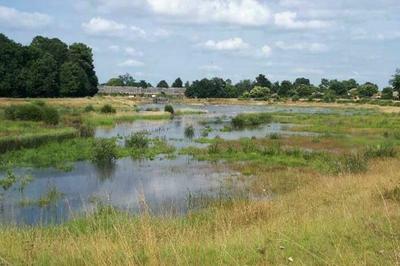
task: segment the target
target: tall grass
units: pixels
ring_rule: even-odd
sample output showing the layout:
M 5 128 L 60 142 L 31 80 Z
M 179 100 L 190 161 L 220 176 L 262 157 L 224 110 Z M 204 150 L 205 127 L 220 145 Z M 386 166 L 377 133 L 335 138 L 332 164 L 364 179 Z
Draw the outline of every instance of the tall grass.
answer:
M 267 113 L 256 113 L 252 114 L 240 114 L 233 118 L 231 122 L 234 129 L 242 129 L 248 127 L 255 127 L 264 124 L 272 122 L 272 118 L 271 114 Z

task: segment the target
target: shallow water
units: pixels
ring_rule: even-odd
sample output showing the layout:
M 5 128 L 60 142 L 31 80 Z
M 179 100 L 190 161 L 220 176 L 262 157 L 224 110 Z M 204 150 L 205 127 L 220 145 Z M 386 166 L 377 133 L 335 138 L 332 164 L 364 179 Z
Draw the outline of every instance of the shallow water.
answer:
M 28 174 L 34 177 L 34 181 L 21 193 L 17 188 L 13 188 L 6 192 L 0 202 L 0 223 L 35 224 L 61 223 L 77 215 L 92 213 L 99 204 L 112 206 L 135 213 L 139 212 L 145 202 L 149 209 L 156 214 L 165 213 L 185 213 L 188 208 L 188 196 L 195 194 L 210 196 L 215 196 L 224 184 L 225 178 L 238 175 L 233 173 L 222 164 L 217 165 L 206 162 L 199 162 L 186 156 L 179 156 L 172 159 L 160 157 L 152 161 L 148 160 L 140 161 L 129 158 L 119 159 L 113 167 L 106 167 L 101 169 L 89 162 L 78 162 L 73 165 L 72 171 L 66 172 L 54 169 L 14 169 L 17 175 Z M 225 125 L 229 125 L 232 117 L 240 113 L 257 112 L 330 113 L 335 111 L 329 109 L 319 108 L 287 108 L 276 106 L 258 106 L 206 105 L 202 106 L 174 105 L 175 110 L 183 109 L 202 110 L 204 114 L 178 116 L 171 120 L 145 121 L 136 121 L 132 123 L 123 123 L 111 128 L 97 128 L 96 137 L 108 138 L 118 136 L 127 136 L 134 132 L 146 130 L 153 137 L 165 138 L 168 143 L 179 148 L 191 145 L 202 145 L 184 137 L 184 129 L 191 124 L 195 130 L 195 138 L 200 137 L 206 123 L 212 130 L 208 135 L 209 138 L 220 137 L 226 139 L 238 139 L 244 137 L 263 137 L 275 133 L 284 135 L 295 134 L 311 134 L 304 132 L 293 132 L 289 130 L 291 125 L 273 123 L 256 128 L 238 131 L 222 132 L 221 130 Z M 63 195 L 46 206 L 39 207 L 38 202 L 53 187 Z M 141 110 L 151 107 L 163 109 L 164 105 L 143 105 Z M 21 206 L 22 199 L 30 200 L 30 204 Z M 218 118 L 219 123 L 211 123 Z M 0 177 L 6 174 L 0 173 Z

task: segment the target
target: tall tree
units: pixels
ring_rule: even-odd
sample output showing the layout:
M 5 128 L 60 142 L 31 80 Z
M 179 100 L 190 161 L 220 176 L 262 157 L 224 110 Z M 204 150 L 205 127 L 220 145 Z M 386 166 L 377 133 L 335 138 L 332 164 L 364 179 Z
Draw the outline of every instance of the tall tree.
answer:
M 261 74 L 260 74 L 256 77 L 256 81 L 255 86 L 266 87 L 271 88 L 272 86 L 272 84 L 265 75 Z
M 171 87 L 177 88 L 181 88 L 183 87 L 183 83 L 181 79 L 182 78 L 177 78 L 173 83 Z
M 87 94 L 92 96 L 96 94 L 98 90 L 98 79 L 95 70 L 94 71 L 93 56 L 92 49 L 86 45 L 82 43 L 74 43 L 69 48 L 69 57 L 71 62 L 78 63 L 85 72 L 89 83 Z
M 297 86 L 303 85 L 310 86 L 311 84 L 309 79 L 303 77 L 301 78 L 297 78 L 294 83 L 293 85 L 296 87 L 299 87 Z
M 82 67 L 76 62 L 67 62 L 62 65 L 60 75 L 60 96 L 65 97 L 79 97 L 87 95 L 90 89 L 91 89 L 91 85 L 86 73 Z
M 293 86 L 291 82 L 287 80 L 284 80 L 283 82 L 282 80 L 278 93 L 279 96 L 289 96 L 289 95 L 293 88 Z
M 394 91 L 400 92 L 400 69 L 396 69 L 395 75 L 394 73 L 392 80 L 391 78 L 390 82 L 390 85 L 392 85 Z
M 162 80 L 158 83 L 157 88 L 169 88 L 169 87 L 168 83 L 164 80 Z
M 51 54 L 45 53 L 39 58 L 30 65 L 29 70 L 26 74 L 26 93 L 28 97 L 54 97 L 58 96 L 58 85 L 59 73 L 55 69 L 59 68 L 56 61 Z

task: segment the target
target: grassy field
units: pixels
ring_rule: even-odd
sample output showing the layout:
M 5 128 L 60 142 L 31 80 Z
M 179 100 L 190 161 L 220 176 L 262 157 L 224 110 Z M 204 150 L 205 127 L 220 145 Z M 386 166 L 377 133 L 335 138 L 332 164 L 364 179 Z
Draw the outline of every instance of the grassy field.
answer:
M 400 118 L 399 114 L 380 109 L 366 110 L 362 112 L 339 114 L 321 114 L 315 115 L 274 113 L 269 116 L 251 115 L 242 116 L 240 124 L 254 126 L 271 121 L 292 124 L 291 131 L 307 131 L 320 134 L 307 136 L 285 136 L 273 135 L 262 138 L 248 138 L 232 141 L 203 138 L 196 141 L 211 144 L 205 148 L 192 147 L 176 150 L 170 147 L 160 140 L 144 140 L 137 137 L 130 147 L 118 147 L 117 157 L 145 155 L 150 158 L 161 152 L 172 155 L 180 153 L 189 154 L 200 160 L 223 162 L 233 170 L 241 173 L 240 177 L 227 180 L 227 190 L 232 185 L 231 193 L 205 201 L 200 209 L 195 209 L 182 216 L 155 216 L 144 206 L 141 215 L 130 215 L 103 205 L 95 214 L 77 218 L 60 226 L 32 227 L 5 225 L 0 227 L 0 265 L 111 265 L 347 265 L 398 265 L 400 261 L 400 178 L 398 172 L 399 159 L 398 155 Z M 67 162 L 90 159 L 94 139 L 77 137 L 59 142 L 51 142 L 34 148 L 11 151 L 1 155 L 0 160 L 14 166 L 46 166 L 63 165 Z M 126 114 L 137 115 L 122 98 L 111 98 L 117 110 L 116 115 L 108 115 L 92 112 L 83 117 L 84 123 L 110 126 L 125 119 Z M 107 102 L 102 99 L 81 99 L 77 100 L 53 100 L 48 103 L 66 109 L 70 108 L 82 110 L 86 105 L 93 104 L 96 110 Z M 38 132 L 42 133 L 42 124 L 27 123 L 25 132 L 17 122 L 10 122 L 10 131 L 30 133 L 29 127 L 38 127 Z M 155 112 L 147 117 L 130 117 L 127 121 L 138 119 L 164 119 L 165 114 Z M 5 126 L 0 136 L 8 136 Z M 144 153 L 136 147 L 147 146 Z M 58 126 L 63 130 L 65 121 Z M 97 106 L 93 101 L 101 101 Z

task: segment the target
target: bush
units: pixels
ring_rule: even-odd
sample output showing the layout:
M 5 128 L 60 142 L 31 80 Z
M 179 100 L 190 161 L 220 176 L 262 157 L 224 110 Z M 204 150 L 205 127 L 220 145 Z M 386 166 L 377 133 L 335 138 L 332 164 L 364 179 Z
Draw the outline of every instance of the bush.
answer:
M 358 153 L 353 153 L 355 154 L 346 154 L 342 157 L 338 159 L 334 162 L 334 166 L 333 171 L 338 174 L 341 173 L 359 173 L 364 172 L 367 170 L 368 166 L 368 161 L 366 157 L 362 154 Z
M 397 151 L 394 145 L 390 143 L 383 143 L 385 144 L 380 144 L 375 146 L 371 146 L 366 149 L 364 153 L 365 157 L 369 159 L 376 158 L 392 157 L 396 157 L 397 153 Z
M 175 114 L 174 109 L 172 105 L 167 105 L 164 107 L 164 111 L 166 112 L 170 112 L 168 113 L 174 114 L 174 112 Z
M 58 111 L 53 107 L 44 106 L 42 109 L 43 114 L 42 120 L 47 124 L 52 125 L 56 125 L 59 123 L 60 117 Z
M 114 108 L 109 104 L 105 104 L 100 110 L 101 113 L 106 113 L 108 114 L 112 113 L 116 113 L 116 109 Z
M 92 125 L 83 123 L 81 124 L 80 124 L 78 128 L 80 137 L 86 138 L 91 137 L 93 137 L 95 134 L 95 129 Z
M 47 124 L 54 125 L 58 124 L 60 119 L 58 111 L 54 107 L 50 107 L 45 105 L 33 104 L 26 104 L 24 105 L 15 105 L 9 106 L 5 108 L 5 118 L 11 120 L 34 121 L 43 121 Z
M 272 121 L 272 117 L 270 114 L 266 113 L 257 113 L 253 114 L 240 114 L 233 118 L 231 122 L 233 127 L 234 128 L 238 129 L 242 129 L 248 127 L 255 127 L 265 123 L 269 123 Z
M 84 112 L 91 112 L 95 111 L 95 107 L 94 109 L 93 105 L 88 105 L 84 108 Z
M 117 147 L 116 143 L 114 139 L 97 139 L 94 143 L 92 150 L 92 161 L 99 164 L 106 163 L 110 163 L 114 162 L 117 158 Z
M 194 137 L 195 131 L 193 126 L 191 125 L 187 127 L 186 126 L 184 133 L 185 137 L 191 139 Z
M 148 148 L 150 140 L 149 142 L 149 140 L 146 136 L 148 133 L 144 131 L 140 131 L 142 132 L 138 132 L 134 133 L 130 136 L 125 139 L 125 145 L 126 147 L 140 149 L 144 149 Z

